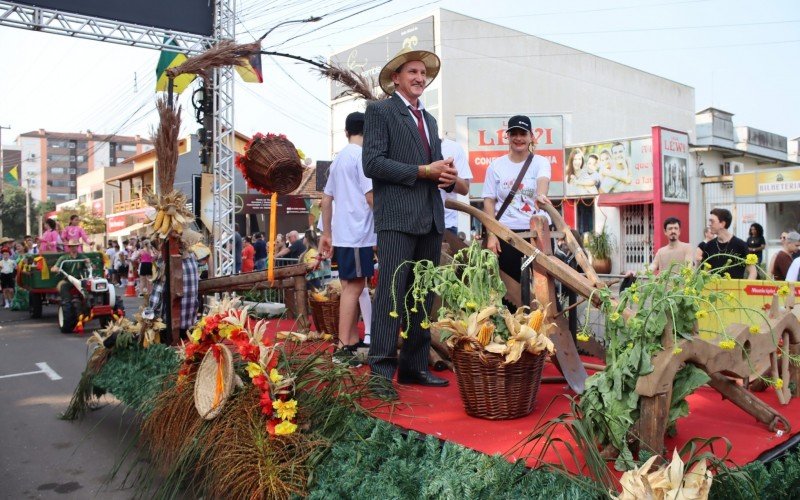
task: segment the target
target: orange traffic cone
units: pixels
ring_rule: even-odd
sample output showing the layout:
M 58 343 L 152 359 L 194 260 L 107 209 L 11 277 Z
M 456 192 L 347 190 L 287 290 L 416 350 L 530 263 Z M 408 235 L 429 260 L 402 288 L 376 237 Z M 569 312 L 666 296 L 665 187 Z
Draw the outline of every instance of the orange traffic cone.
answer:
M 126 297 L 136 297 L 135 280 L 133 270 L 129 268 L 129 271 L 127 279 L 127 284 L 124 295 Z

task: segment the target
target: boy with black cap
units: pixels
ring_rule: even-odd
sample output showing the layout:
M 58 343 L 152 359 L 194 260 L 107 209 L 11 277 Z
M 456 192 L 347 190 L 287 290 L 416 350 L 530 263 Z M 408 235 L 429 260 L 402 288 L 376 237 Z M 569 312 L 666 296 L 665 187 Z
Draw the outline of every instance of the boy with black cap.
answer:
M 339 348 L 334 354 L 334 360 L 354 366 L 361 365 L 354 353 L 359 345 L 357 323 L 360 297 L 365 288 L 365 283 L 373 274 L 373 248 L 377 242 L 372 213 L 373 195 L 372 180 L 365 176 L 362 166 L 362 150 L 365 113 L 355 112 L 346 116 L 345 131 L 349 144 L 341 150 L 331 165 L 322 201 L 322 235 L 319 248 L 321 257 L 325 259 L 333 257 L 338 264 L 340 280 L 342 284 L 339 314 Z M 366 322 L 368 313 L 363 311 Z M 333 208 L 334 199 L 336 203 L 335 212 Z
M 531 153 L 531 146 L 534 142 L 531 118 L 523 115 L 516 115 L 509 119 L 506 132 L 509 145 L 509 153 L 492 161 L 486 172 L 483 190 L 484 211 L 515 232 L 530 231 L 530 219 L 534 214 L 549 217 L 539 206 L 540 203 L 551 203 L 547 197 L 551 174 L 551 166 L 547 158 Z M 497 253 L 501 270 L 514 279 L 520 282 L 522 253 L 490 232 L 487 238 L 487 248 Z M 522 168 L 527 168 L 518 186 L 514 186 Z M 499 213 L 505 204 L 505 210 Z

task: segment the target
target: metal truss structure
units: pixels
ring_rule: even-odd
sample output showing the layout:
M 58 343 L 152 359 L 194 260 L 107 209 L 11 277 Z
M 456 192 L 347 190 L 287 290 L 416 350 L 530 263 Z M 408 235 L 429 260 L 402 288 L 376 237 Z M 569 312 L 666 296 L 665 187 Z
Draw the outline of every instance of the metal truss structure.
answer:
M 235 40 L 235 0 L 215 0 L 213 38 L 111 20 L 4 1 L 0 1 L 0 25 L 69 36 L 91 40 L 151 49 L 178 51 L 191 55 L 199 54 L 208 46 L 222 40 Z M 233 100 L 233 67 L 214 70 L 212 88 L 214 93 L 213 120 L 214 227 L 212 231 L 214 242 L 216 275 L 228 275 L 234 273 L 234 166 L 235 146 Z
M 19 4 L 12 2 L 0 1 L 0 26 L 7 26 L 86 39 L 159 50 L 177 50 L 190 54 L 200 53 L 219 37 L 211 38 L 203 36 L 172 31 L 78 14 L 63 12 L 51 9 Z M 227 4 L 230 0 L 219 0 L 217 4 Z
M 212 82 L 213 108 L 213 165 L 214 185 L 213 189 L 214 203 L 213 209 L 214 229 L 215 275 L 220 276 L 234 274 L 234 173 L 235 139 L 233 98 L 234 90 L 234 69 L 230 66 L 215 69 Z M 235 40 L 235 0 L 217 0 L 215 7 L 214 32 L 217 40 Z

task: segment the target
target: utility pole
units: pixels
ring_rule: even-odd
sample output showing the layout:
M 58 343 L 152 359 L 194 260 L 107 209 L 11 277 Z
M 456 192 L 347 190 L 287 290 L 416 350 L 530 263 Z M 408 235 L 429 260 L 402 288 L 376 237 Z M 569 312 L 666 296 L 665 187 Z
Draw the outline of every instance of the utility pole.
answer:
M 30 212 L 30 199 L 31 195 L 30 193 L 32 180 L 29 174 L 25 179 L 26 186 L 25 189 L 25 209 L 26 235 L 32 235 L 31 231 Z
M 5 171 L 3 154 L 2 137 L 2 130 L 12 128 L 9 126 L 0 126 L 0 204 L 4 203 L 4 181 Z M 3 236 L 3 229 L 2 218 L 0 218 L 0 236 Z

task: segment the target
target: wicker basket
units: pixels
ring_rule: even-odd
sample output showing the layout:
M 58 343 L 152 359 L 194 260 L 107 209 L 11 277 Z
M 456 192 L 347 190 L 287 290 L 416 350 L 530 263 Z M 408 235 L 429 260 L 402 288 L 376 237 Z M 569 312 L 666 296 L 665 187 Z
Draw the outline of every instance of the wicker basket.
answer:
M 476 343 L 472 340 L 473 351 L 466 350 L 463 344 L 452 349 L 452 358 L 462 400 L 466 412 L 469 416 L 493 420 L 502 420 L 524 417 L 533 411 L 536 397 L 541 381 L 541 375 L 546 354 L 533 355 L 525 351 L 516 363 L 504 365 L 502 356 L 495 354 L 476 350 Z
M 313 321 L 318 332 L 331 335 L 334 343 L 338 342 L 339 322 L 339 310 L 340 300 L 337 298 L 331 300 L 321 301 L 310 299 L 310 303 Z
M 245 176 L 253 188 L 276 193 L 280 195 L 286 195 L 298 188 L 302 181 L 304 168 L 294 145 L 288 139 L 278 136 L 268 136 L 254 139 L 247 152 L 245 161 L 242 162 L 246 171 Z

